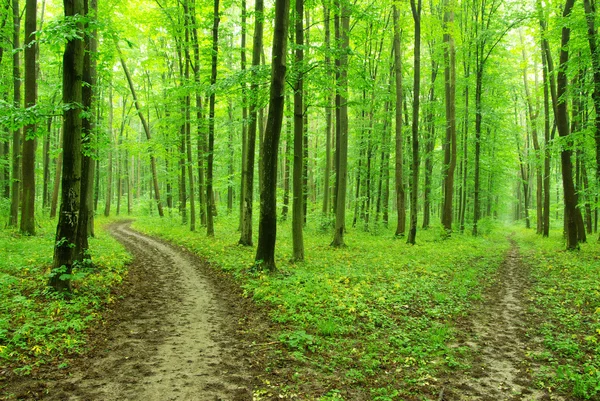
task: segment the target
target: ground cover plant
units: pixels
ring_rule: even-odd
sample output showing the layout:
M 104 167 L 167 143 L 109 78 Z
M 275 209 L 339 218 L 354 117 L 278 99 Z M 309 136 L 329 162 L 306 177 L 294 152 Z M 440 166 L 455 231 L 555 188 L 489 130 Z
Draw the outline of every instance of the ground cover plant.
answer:
M 56 222 L 48 219 L 40 219 L 37 236 L 25 236 L 12 229 L 0 230 L 0 279 L 0 371 L 7 373 L 28 374 L 39 365 L 57 361 L 60 356 L 83 352 L 88 328 L 101 320 L 107 305 L 115 301 L 112 291 L 115 286 L 120 284 L 127 273 L 127 264 L 130 258 L 121 245 L 106 233 L 104 228 L 108 220 L 101 219 L 96 225 L 96 237 L 90 240 L 93 266 L 75 270 L 73 276 L 73 295 L 70 300 L 52 291 L 47 288 L 53 252 Z
M 600 395 L 600 244 L 592 237 L 588 243 L 581 244 L 580 251 L 563 251 L 561 234 L 557 232 L 549 239 L 542 240 L 531 231 L 520 230 L 515 237 L 520 243 L 525 260 L 529 263 L 534 283 L 529 296 L 532 302 L 532 307 L 539 320 L 538 333 L 543 340 L 544 349 L 532 356 L 543 362 L 544 369 L 537 376 L 539 386 L 567 391 L 579 399 L 597 399 Z
M 284 347 L 285 356 L 305 366 L 292 374 L 293 383 L 289 389 L 277 388 L 272 392 L 321 394 L 322 399 L 351 399 L 361 396 L 376 400 L 401 399 L 419 392 L 438 392 L 435 376 L 438 369 L 459 368 L 467 349 L 448 347 L 454 335 L 453 319 L 466 314 L 472 303 L 479 299 L 509 247 L 508 241 L 500 234 L 476 238 L 458 235 L 442 241 L 439 230 L 422 231 L 422 238 L 415 247 L 407 245 L 404 239 L 394 240 L 392 230 L 381 228 L 377 234 L 351 229 L 347 235 L 349 247 L 336 249 L 329 246 L 330 232 L 317 229 L 317 223 L 306 226 L 306 263 L 291 263 L 291 229 L 288 223 L 280 224 L 277 256 L 279 273 L 274 275 L 251 272 L 254 249 L 237 245 L 236 219 L 227 217 L 220 218 L 215 238 L 208 238 L 202 233 L 193 233 L 180 224 L 180 217 L 166 218 L 158 224 L 154 218 L 140 218 L 132 225 L 136 229 L 171 241 L 207 258 L 217 266 L 233 273 L 243 287 L 247 296 L 269 307 L 271 319 L 280 324 L 280 331 L 267 341 L 279 341 Z M 270 366 L 274 371 L 281 367 Z

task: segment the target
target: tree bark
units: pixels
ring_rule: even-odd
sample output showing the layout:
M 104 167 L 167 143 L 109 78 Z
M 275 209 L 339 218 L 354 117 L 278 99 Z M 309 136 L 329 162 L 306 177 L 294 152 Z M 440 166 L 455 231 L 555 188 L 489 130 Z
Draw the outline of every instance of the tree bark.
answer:
M 330 214 L 330 196 L 331 190 L 330 179 L 331 175 L 332 129 L 332 109 L 334 106 L 334 94 L 331 85 L 325 88 L 326 94 L 325 118 L 326 122 L 325 127 L 325 133 L 326 143 L 325 168 L 323 180 L 323 200 L 322 213 L 326 216 Z M 324 0 L 323 4 L 324 24 L 325 55 L 324 60 L 326 73 L 329 81 L 331 81 L 331 59 L 330 55 L 331 47 L 330 18 L 330 9 Z
M 112 166 L 113 162 L 113 121 L 114 113 L 112 91 L 112 86 L 109 86 L 109 105 L 108 128 L 108 139 L 109 143 L 108 154 L 107 179 L 105 201 L 104 216 L 109 218 L 110 214 L 112 195 L 113 177 L 113 170 Z
M 262 158 L 263 162 L 263 185 L 260 196 L 260 213 L 258 245 L 255 260 L 257 269 L 272 272 L 276 270 L 275 257 L 275 250 L 277 223 L 276 189 L 277 179 L 277 168 L 279 141 L 281 132 L 285 98 L 284 93 L 286 73 L 286 62 L 289 16 L 289 0 L 275 0 L 275 19 L 272 54 L 272 63 L 270 97 L 269 109 L 265 134 Z
M 304 55 L 303 49 L 304 43 L 304 30 L 303 26 L 304 4 L 304 0 L 295 0 L 295 41 L 296 45 L 295 54 L 295 64 L 297 79 L 294 94 L 294 141 L 293 174 L 293 194 L 292 215 L 293 261 L 304 261 L 303 229 L 305 208 L 304 207 L 305 199 L 304 195 L 306 177 L 304 168 L 307 161 L 304 157 L 305 146 L 304 142 L 305 138 L 304 115 L 303 83 Z
M 572 250 L 579 249 L 577 225 L 577 195 L 575 189 L 573 178 L 572 163 L 571 159 L 572 151 L 567 148 L 561 151 L 561 160 L 565 209 L 566 237 L 567 241 L 566 246 L 568 250 Z M 567 104 L 565 97 L 568 85 L 566 71 L 569 55 L 568 47 L 570 38 L 570 28 L 566 26 L 562 26 L 561 42 L 560 61 L 557 76 L 557 88 L 556 121 L 559 135 L 569 141 L 570 137 Z M 563 20 L 570 15 L 575 0 L 567 0 L 563 10 Z
M 350 9 L 345 0 L 340 0 L 340 24 L 339 29 L 341 54 L 339 57 L 339 79 L 337 87 L 338 93 L 337 93 L 339 105 L 339 130 L 338 143 L 336 146 L 337 152 L 337 165 L 336 172 L 337 176 L 336 217 L 334 237 L 331 246 L 340 248 L 345 246 L 344 238 L 345 226 L 346 202 L 347 180 L 348 135 L 348 60 L 350 17 Z
M 246 179 L 243 190 L 244 200 L 243 214 L 239 244 L 247 246 L 253 246 L 252 230 L 254 170 L 255 164 L 256 139 L 258 120 L 258 96 L 259 86 L 257 80 L 257 70 L 260 65 L 260 61 L 261 51 L 263 44 L 264 5 L 263 0 L 255 0 L 255 23 L 253 41 L 252 66 L 252 77 L 249 100 L 250 101 L 249 114 L 249 123 L 247 136 L 246 171 Z
M 63 103 L 72 106 L 65 109 L 63 120 L 63 163 L 61 204 L 56 236 L 56 242 L 54 253 L 53 267 L 49 283 L 56 291 L 70 291 L 70 275 L 76 259 L 75 247 L 77 234 L 81 185 L 81 148 L 82 126 L 81 114 L 84 55 L 84 43 L 81 35 L 70 38 L 67 42 L 63 59 Z M 66 18 L 78 15 L 84 15 L 84 5 L 83 0 L 64 0 L 64 10 Z M 77 24 L 78 31 L 84 30 L 81 22 Z
M 13 130 L 12 145 L 11 191 L 11 202 L 9 222 L 9 226 L 16 227 L 18 223 L 18 219 L 21 187 L 21 128 Z M 21 108 L 21 83 L 20 60 L 20 9 L 18 0 L 12 0 L 13 22 L 13 103 L 16 108 Z
M 394 62 L 396 90 L 395 125 L 395 182 L 396 196 L 397 218 L 397 226 L 395 235 L 402 238 L 405 234 L 406 218 L 403 170 L 403 140 L 402 130 L 403 126 L 402 115 L 403 103 L 402 82 L 401 33 L 399 22 L 399 12 L 395 3 L 393 7 L 394 37 L 393 41 L 394 51 Z
M 211 91 L 209 101 L 209 116 L 208 139 L 207 170 L 207 179 L 206 183 L 207 199 L 207 236 L 214 237 L 214 208 L 215 210 L 213 191 L 213 172 L 214 150 L 215 101 L 216 101 L 215 87 L 217 76 L 218 48 L 218 30 L 220 18 L 219 17 L 219 0 L 214 0 L 214 10 L 212 36 L 212 48 L 211 77 L 210 81 L 211 85 Z
M 453 211 L 454 178 L 457 156 L 456 117 L 456 70 L 454 38 L 451 30 L 454 24 L 454 2 L 451 0 L 445 2 L 444 19 L 445 30 L 443 35 L 445 68 L 444 72 L 445 84 L 445 102 L 446 134 L 444 148 L 444 164 L 442 174 L 444 182 L 444 193 L 441 222 L 448 236 L 452 233 Z
M 420 63 L 421 37 L 421 11 L 422 5 L 421 0 L 411 0 L 411 9 L 415 26 L 414 52 L 413 85 L 413 99 L 412 122 L 412 177 L 410 211 L 410 223 L 409 234 L 407 240 L 408 244 L 416 244 L 417 222 L 417 210 L 419 178 L 419 119 L 420 97 L 420 72 L 421 68 Z

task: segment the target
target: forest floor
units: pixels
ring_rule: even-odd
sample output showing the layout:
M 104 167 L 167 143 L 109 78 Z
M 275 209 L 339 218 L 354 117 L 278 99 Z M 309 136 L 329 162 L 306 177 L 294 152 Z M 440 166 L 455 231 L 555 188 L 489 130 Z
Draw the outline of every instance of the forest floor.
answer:
M 480 304 L 476 306 L 468 316 L 459 320 L 459 335 L 453 347 L 470 347 L 474 356 L 470 369 L 462 374 L 454 372 L 446 378 L 440 400 L 474 400 L 491 401 L 514 400 L 564 400 L 561 396 L 536 388 L 533 376 L 539 368 L 539 364 L 531 356 L 541 348 L 542 339 L 533 334 L 537 326 L 536 318 L 528 310 L 527 295 L 531 285 L 528 266 L 524 263 L 516 242 L 511 239 L 511 247 L 504 261 L 499 267 L 494 285 L 489 288 Z
M 253 398 L 252 391 L 264 370 L 257 348 L 264 354 L 264 347 L 257 347 L 257 341 L 263 342 L 268 319 L 261 316 L 250 300 L 243 298 L 234 284 L 224 275 L 220 275 L 204 261 L 183 250 L 131 230 L 127 221 L 120 221 L 108 229 L 134 256 L 126 283 L 122 286 L 123 298 L 110 313 L 104 325 L 93 330 L 91 352 L 71 360 L 69 369 L 49 368 L 31 376 L 15 377 L 8 390 L 19 399 L 70 400 L 133 400 L 156 401 L 181 400 L 249 400 Z

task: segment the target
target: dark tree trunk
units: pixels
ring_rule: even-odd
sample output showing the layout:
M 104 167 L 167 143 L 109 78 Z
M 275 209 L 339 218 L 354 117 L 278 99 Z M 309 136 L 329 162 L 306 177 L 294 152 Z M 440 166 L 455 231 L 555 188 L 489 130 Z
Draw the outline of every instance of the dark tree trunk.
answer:
M 207 172 L 206 188 L 207 192 L 207 236 L 214 237 L 214 210 L 216 207 L 214 203 L 213 188 L 213 172 L 214 150 L 214 131 L 215 105 L 216 97 L 215 90 L 211 89 L 209 101 L 209 118 L 208 137 Z M 220 18 L 219 17 L 219 0 L 214 0 L 214 9 L 212 35 L 211 80 L 211 88 L 215 87 L 217 76 L 218 48 L 218 30 Z
M 572 152 L 569 146 L 561 151 L 561 158 L 563 185 L 563 189 L 565 208 L 565 220 L 567 244 L 567 249 L 571 250 L 578 249 L 577 198 L 573 179 L 572 162 L 571 160 Z M 568 48 L 570 37 L 570 28 L 565 26 L 562 29 L 560 59 L 560 63 L 557 74 L 556 121 L 559 135 L 568 141 L 570 135 L 569 128 L 566 94 L 568 85 L 566 71 L 569 57 Z M 563 12 L 563 18 L 568 17 L 573 7 L 575 0 L 567 0 Z
M 286 71 L 286 62 L 289 15 L 289 0 L 275 0 L 275 14 L 274 37 L 272 52 L 272 62 L 270 100 L 262 157 L 263 163 L 263 184 L 260 196 L 260 214 L 258 243 L 255 261 L 256 267 L 260 270 L 265 270 L 272 272 L 276 270 L 275 259 L 275 248 L 277 224 L 276 192 L 278 151 L 284 110 L 284 94 Z
M 418 186 L 419 182 L 419 118 L 420 96 L 420 69 L 421 29 L 421 0 L 411 0 L 411 10 L 415 24 L 414 55 L 414 65 L 413 72 L 414 76 L 413 87 L 412 135 L 412 178 L 410 208 L 410 223 L 409 234 L 407 240 L 408 244 L 416 244 L 417 220 Z
M 253 193 L 255 158 L 255 152 L 258 118 L 258 96 L 259 86 L 257 80 L 256 70 L 260 64 L 260 57 L 263 44 L 263 11 L 264 7 L 263 0 L 255 0 L 255 23 L 253 41 L 252 66 L 252 80 L 249 99 L 250 104 L 249 111 L 249 124 L 247 137 L 246 168 L 246 180 L 244 183 L 243 195 L 244 194 L 242 223 L 239 244 L 247 246 L 253 246 L 252 229 L 253 203 Z
M 399 12 L 396 5 L 394 5 L 393 13 L 394 29 L 394 63 L 396 91 L 395 124 L 395 179 L 397 218 L 397 226 L 395 235 L 402 238 L 405 234 L 406 218 L 404 181 L 403 174 L 403 140 L 402 130 L 403 126 L 402 117 L 403 100 L 402 83 L 401 34 L 399 22 Z
M 456 90 L 456 71 L 454 38 L 448 28 L 454 24 L 454 1 L 445 1 L 444 19 L 445 31 L 443 37 L 444 45 L 444 54 L 445 68 L 444 72 L 445 86 L 445 103 L 446 133 L 444 147 L 444 164 L 442 174 L 444 182 L 444 193 L 441 222 L 448 236 L 452 232 L 453 210 L 454 178 L 457 156 L 456 117 L 456 106 L 455 102 Z
M 296 0 L 295 5 L 295 37 L 296 41 L 295 62 L 296 73 L 298 77 L 295 88 L 294 95 L 294 141 L 293 174 L 293 203 L 292 216 L 293 260 L 298 261 L 304 261 L 304 255 L 303 230 L 305 208 L 304 204 L 306 200 L 304 196 L 306 175 L 304 167 L 308 160 L 303 157 L 306 150 L 304 142 L 305 138 L 304 115 L 303 82 L 304 54 L 303 50 L 304 42 L 304 30 L 303 26 L 304 4 L 304 0 Z
M 50 176 L 50 157 L 51 135 L 53 116 L 47 117 L 46 133 L 43 144 L 43 176 L 42 199 L 42 205 L 43 209 L 47 209 L 49 205 L 50 198 L 49 194 Z
M 347 180 L 348 134 L 348 57 L 350 21 L 350 10 L 347 4 L 342 0 L 340 7 L 339 41 L 340 45 L 341 53 L 339 57 L 339 78 L 337 87 L 338 91 L 337 96 L 339 104 L 339 129 L 338 144 L 336 144 L 337 161 L 336 176 L 337 184 L 336 207 L 336 217 L 334 237 L 331 245 L 335 247 L 345 247 L 344 239 L 345 225 Z
M 82 126 L 81 115 L 83 70 L 84 60 L 84 43 L 80 36 L 74 36 L 67 42 L 63 59 L 63 103 L 74 105 L 64 111 L 63 124 L 63 163 L 61 204 L 56 236 L 56 244 L 54 250 L 53 268 L 49 283 L 56 291 L 70 291 L 70 281 L 69 277 L 76 259 L 75 249 L 79 211 L 81 183 L 81 148 Z M 66 18 L 78 15 L 84 15 L 84 5 L 83 0 L 64 0 L 64 10 Z M 83 30 L 82 23 L 77 23 L 77 29 Z
M 21 187 L 21 128 L 13 130 L 12 145 L 11 191 L 11 202 L 9 222 L 9 226 L 16 227 L 18 223 L 18 218 Z M 21 108 L 21 84 L 20 61 L 20 9 L 18 0 L 12 0 L 13 22 L 13 103 L 16 108 Z

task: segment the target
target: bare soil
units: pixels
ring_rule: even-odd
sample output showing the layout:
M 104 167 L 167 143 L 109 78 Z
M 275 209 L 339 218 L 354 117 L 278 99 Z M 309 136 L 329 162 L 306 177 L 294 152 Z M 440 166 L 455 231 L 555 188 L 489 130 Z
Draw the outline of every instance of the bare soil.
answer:
M 539 365 L 528 356 L 540 348 L 540 339 L 535 336 L 535 326 L 536 318 L 528 312 L 527 302 L 527 292 L 531 285 L 528 268 L 521 258 L 517 244 L 511 240 L 511 247 L 492 284 L 486 292 L 483 300 L 468 317 L 459 321 L 460 336 L 454 347 L 469 347 L 475 356 L 468 371 L 463 374 L 450 374 L 445 378 L 443 390 L 440 394 L 440 400 L 464 401 L 469 400 L 495 401 L 512 400 L 564 400 L 561 396 L 536 388 L 533 377 Z
M 255 344 L 270 341 L 268 319 L 254 307 L 251 301 L 242 297 L 237 286 L 229 278 L 188 252 L 131 230 L 128 222 L 118 222 L 109 230 L 135 256 L 128 277 L 122 288 L 122 297 L 103 325 L 92 330 L 91 351 L 69 361 L 71 366 L 67 369 L 49 368 L 34 372 L 30 377 L 13 377 L 7 390 L 17 399 L 54 400 L 129 400 L 158 401 L 181 400 L 231 400 L 236 401 L 253 400 L 252 389 L 260 386 L 264 370 L 266 348 Z

